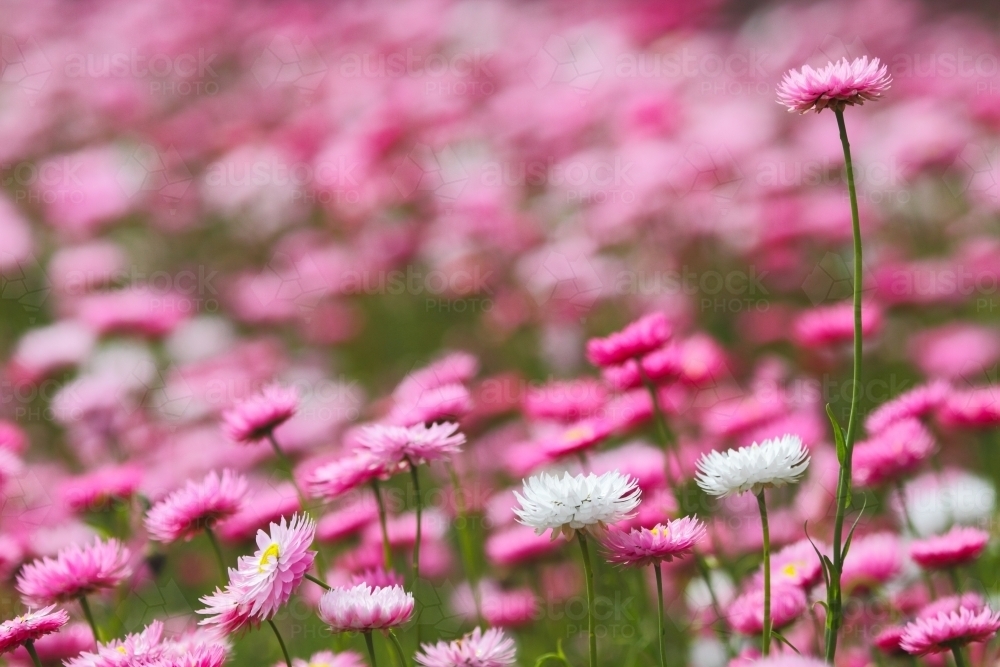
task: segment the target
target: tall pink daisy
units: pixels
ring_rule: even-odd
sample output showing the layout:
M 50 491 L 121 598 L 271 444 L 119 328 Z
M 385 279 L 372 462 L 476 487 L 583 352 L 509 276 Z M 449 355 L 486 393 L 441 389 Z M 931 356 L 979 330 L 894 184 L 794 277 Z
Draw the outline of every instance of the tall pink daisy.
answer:
M 34 652 L 33 642 L 44 636 L 55 632 L 68 623 L 69 619 L 67 612 L 63 610 L 55 611 L 55 604 L 35 611 L 29 611 L 22 615 L 0 623 L 0 654 L 7 653 L 22 645 L 26 645 L 30 654 Z
M 1000 626 L 1000 614 L 986 607 L 978 611 L 963 608 L 947 613 L 941 613 L 932 618 L 920 618 L 906 625 L 900 641 L 900 647 L 912 655 L 921 656 L 950 650 L 957 651 L 960 647 L 969 643 L 986 641 L 995 635 Z
M 185 485 L 154 505 L 147 514 L 145 525 L 152 538 L 166 544 L 180 539 L 190 540 L 200 530 L 212 527 L 216 522 L 233 516 L 241 507 L 247 488 L 247 481 L 244 477 L 226 469 L 221 476 L 213 470 L 200 482 L 188 481 Z
M 274 384 L 263 387 L 260 393 L 250 396 L 222 414 L 223 428 L 232 441 L 242 443 L 254 443 L 270 436 L 274 429 L 290 419 L 297 411 L 299 399 L 296 389 Z
M 637 567 L 656 565 L 689 555 L 693 552 L 694 545 L 704 537 L 706 530 L 705 525 L 695 517 L 684 517 L 664 524 L 658 524 L 652 528 L 633 529 L 628 532 L 614 529 L 610 530 L 604 541 L 607 559 L 613 563 Z
M 378 425 L 364 427 L 359 437 L 359 449 L 369 455 L 384 470 L 406 469 L 410 465 L 417 465 L 433 461 L 444 460 L 461 451 L 461 447 L 465 442 L 465 436 L 458 431 L 458 424 L 452 423 L 433 424 L 429 426 L 420 423 L 410 427 Z
M 870 60 L 865 56 L 849 62 L 844 58 L 837 62 L 832 62 L 817 70 L 805 64 L 801 69 L 787 72 L 778 87 L 778 101 L 792 111 L 803 113 L 812 110 L 819 112 L 826 108 L 841 112 L 848 105 L 862 105 L 865 101 L 877 101 L 890 87 L 891 81 L 886 66 L 881 64 L 878 58 Z
M 28 604 L 41 606 L 77 599 L 95 592 L 115 587 L 131 574 L 130 552 L 115 539 L 106 541 L 96 540 L 90 545 L 73 544 L 63 549 L 53 558 L 47 557 L 36 560 L 24 566 L 17 578 L 16 587 Z

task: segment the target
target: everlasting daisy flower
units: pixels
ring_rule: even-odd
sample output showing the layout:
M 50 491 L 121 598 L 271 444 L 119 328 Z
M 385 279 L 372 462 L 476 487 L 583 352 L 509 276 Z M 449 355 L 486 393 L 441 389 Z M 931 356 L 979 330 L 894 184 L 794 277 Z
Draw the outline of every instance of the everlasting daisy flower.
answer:
M 581 378 L 572 380 L 550 382 L 544 385 L 529 388 L 524 397 L 523 406 L 524 413 L 531 419 L 540 420 L 553 420 L 561 422 L 573 422 L 593 415 L 601 409 L 607 400 L 607 389 L 599 382 L 591 378 Z
M 973 428 L 993 427 L 1000 424 L 1000 385 L 978 387 L 962 391 L 952 391 L 940 407 L 939 414 L 941 422 L 949 426 L 957 426 Z
M 730 626 L 736 631 L 746 635 L 755 635 L 763 632 L 765 620 L 765 590 L 755 588 L 739 597 L 730 604 L 725 613 Z M 798 618 L 805 612 L 807 605 L 806 595 L 801 588 L 785 584 L 773 586 L 771 593 L 771 620 L 773 629 L 779 629 L 789 624 Z
M 387 473 L 382 463 L 369 452 L 365 450 L 355 452 L 349 455 L 318 467 L 309 474 L 306 484 L 310 494 L 314 497 L 332 500 Z
M 812 110 L 819 112 L 826 108 L 842 112 L 847 105 L 861 105 L 867 101 L 877 101 L 888 89 L 892 81 L 885 68 L 876 57 L 870 61 L 866 56 L 849 62 L 846 58 L 833 62 L 817 70 L 807 65 L 800 70 L 792 70 L 786 73 L 778 88 L 778 101 L 792 111 L 803 113 Z
M 599 417 L 591 417 L 575 423 L 558 432 L 554 437 L 544 440 L 542 446 L 545 454 L 553 459 L 572 454 L 577 454 L 593 447 L 608 438 L 614 430 L 614 423 Z
M 697 484 L 709 494 L 721 497 L 750 491 L 755 494 L 766 488 L 777 487 L 798 481 L 809 465 L 809 454 L 799 438 L 793 435 L 786 435 L 779 438 L 768 440 L 735 450 L 731 449 L 724 453 L 713 451 L 702 457 L 698 464 Z
M 354 631 L 367 632 L 392 628 L 406 623 L 412 614 L 414 606 L 414 597 L 400 586 L 373 588 L 363 583 L 351 588 L 335 588 L 327 592 L 321 597 L 318 610 L 319 618 L 332 628 L 334 632 L 349 632 Z
M 161 542 L 168 543 L 181 539 L 190 540 L 197 532 L 237 513 L 241 507 L 247 488 L 247 481 L 244 477 L 226 469 L 220 477 L 215 471 L 210 472 L 201 482 L 188 481 L 184 487 L 175 491 L 154 505 L 147 514 L 145 525 L 152 538 Z
M 963 609 L 967 609 L 977 613 L 985 607 L 986 603 L 982 596 L 974 592 L 952 595 L 938 598 L 922 607 L 915 616 L 916 619 L 931 619 L 938 616 Z
M 69 622 L 68 612 L 61 610 L 55 611 L 55 604 L 35 611 L 30 611 L 13 619 L 0 623 L 0 654 L 7 653 L 26 643 L 35 641 L 44 636 L 57 631 Z
M 452 607 L 462 616 L 473 623 L 481 617 L 482 621 L 493 627 L 517 627 L 536 621 L 538 616 L 538 598 L 534 590 L 528 587 L 504 589 L 491 580 L 481 580 L 477 586 L 478 602 L 471 586 L 465 583 L 457 589 L 451 600 Z
M 906 625 L 900 643 L 901 648 L 912 655 L 920 656 L 956 649 L 969 643 L 986 641 L 995 635 L 1000 626 L 1000 612 L 994 612 L 987 607 L 977 612 L 964 608 L 947 613 L 942 613 L 932 618 L 918 619 Z
M 247 591 L 237 583 L 232 582 L 223 589 L 217 589 L 211 594 L 199 599 L 206 607 L 195 612 L 207 616 L 199 624 L 215 628 L 222 636 L 234 635 L 248 628 L 258 626 L 261 618 L 251 615 Z
M 174 639 L 163 639 L 163 622 L 154 621 L 139 633 L 126 635 L 124 639 L 111 641 L 98 646 L 96 652 L 85 652 L 65 663 L 66 667 L 220 667 L 226 662 L 229 646 L 224 640 L 202 633 L 194 633 Z
M 465 416 L 472 410 L 472 399 L 466 387 L 458 383 L 431 388 L 407 397 L 402 401 L 396 403 L 387 417 L 388 422 L 405 427 L 446 420 L 455 420 Z
M 424 667 L 506 667 L 515 663 L 516 657 L 516 648 L 512 639 L 505 636 L 501 629 L 493 628 L 483 631 L 477 627 L 470 633 L 452 642 L 441 641 L 434 645 L 424 644 L 414 658 L 416 662 Z
M 299 400 L 298 393 L 294 388 L 286 388 L 274 383 L 263 388 L 261 392 L 246 399 L 223 413 L 223 428 L 232 441 L 242 443 L 255 443 L 271 435 L 274 429 L 288 420 L 297 412 Z
M 598 476 L 594 474 L 572 476 L 567 472 L 561 477 L 544 473 L 524 480 L 523 495 L 515 491 L 514 495 L 521 507 L 513 509 L 520 522 L 533 528 L 539 536 L 550 529 L 554 540 L 560 533 L 571 539 L 577 530 L 601 533 L 608 525 L 632 517 L 639 503 L 640 492 L 635 481 L 614 471 Z
M 300 658 L 294 658 L 292 662 L 292 667 L 366 667 L 364 660 L 361 655 L 352 651 L 346 651 L 338 653 L 334 653 L 331 651 L 321 651 L 312 655 L 307 661 Z M 284 662 L 276 663 L 274 667 L 286 667 Z
M 792 337 L 799 346 L 806 348 L 817 348 L 851 342 L 853 338 L 853 306 L 849 302 L 830 306 L 821 306 L 807 311 L 797 318 L 793 325 Z M 866 338 L 874 335 L 882 328 L 882 312 L 875 305 L 865 304 L 862 308 L 862 335 Z
M 900 645 L 905 629 L 902 625 L 891 625 L 886 628 L 877 634 L 873 640 L 873 644 L 881 651 L 886 654 L 892 656 L 906 655 L 906 652 Z
M 587 345 L 587 356 L 589 361 L 596 366 L 603 367 L 617 365 L 634 358 L 642 356 L 659 348 L 670 338 L 671 330 L 664 314 L 658 312 L 647 315 L 632 323 L 619 332 L 614 333 L 607 337 L 591 339 Z
M 550 553 L 558 547 L 558 543 L 540 535 L 530 526 L 517 524 L 512 526 L 506 527 L 490 535 L 486 540 L 484 550 L 487 558 L 491 563 L 501 566 L 509 566 L 521 564 L 541 557 Z
M 64 483 L 61 490 L 62 495 L 68 506 L 77 511 L 108 509 L 110 501 L 130 499 L 136 492 L 142 480 L 142 469 L 136 465 L 125 465 L 102 468 L 74 478 Z
M 458 432 L 459 424 L 451 423 L 434 424 L 430 426 L 420 423 L 409 427 L 377 425 L 364 427 L 359 437 L 359 449 L 366 453 L 384 470 L 393 470 L 407 467 L 408 464 L 417 465 L 440 460 L 444 460 L 461 451 L 461 447 L 465 442 L 465 435 Z
M 646 528 L 634 529 L 628 532 L 617 530 L 611 530 L 604 541 L 607 559 L 612 563 L 639 567 L 671 561 L 691 554 L 696 543 L 704 537 L 706 530 L 705 525 L 695 517 L 685 517 L 665 524 L 658 524 L 651 529 Z
M 26 603 L 41 606 L 76 599 L 94 592 L 115 587 L 131 574 L 130 552 L 115 539 L 106 541 L 96 540 L 90 545 L 73 544 L 60 551 L 55 558 L 46 557 L 25 565 L 18 576 L 16 586 Z
M 857 537 L 852 541 L 850 549 L 843 563 L 841 580 L 843 589 L 846 593 L 869 591 L 888 582 L 901 572 L 903 565 L 903 551 L 899 538 L 895 534 L 886 532 Z
M 479 366 L 478 361 L 473 355 L 463 352 L 453 352 L 437 360 L 425 367 L 412 372 L 403 379 L 393 392 L 393 398 L 399 403 L 406 403 L 426 391 L 449 385 L 466 383 L 474 377 L 478 371 Z
M 43 636 L 33 642 L 33 648 L 43 664 L 54 663 L 60 663 L 76 656 L 94 646 L 94 638 L 91 628 L 85 623 L 69 623 L 57 632 Z M 32 658 L 24 646 L 13 649 L 9 660 L 13 664 L 32 664 Z
M 856 443 L 852 460 L 854 482 L 863 487 L 873 487 L 888 481 L 896 480 L 903 476 L 916 470 L 933 452 L 935 445 L 933 436 L 918 420 L 911 418 L 897 420 L 869 440 Z
M 612 366 L 607 366 L 602 369 L 602 376 L 606 382 L 617 390 L 622 391 L 643 386 L 643 374 L 651 383 L 660 383 L 669 379 L 679 377 L 684 372 L 683 357 L 680 345 L 670 344 L 651 352 L 638 359 L 630 359 L 618 365 Z
M 816 544 L 815 548 L 807 538 L 779 550 L 771 558 L 772 579 L 776 586 L 785 583 L 805 589 L 812 587 L 822 579 L 822 570 L 820 561 L 814 549 L 818 548 L 822 554 L 825 550 L 824 545 Z M 754 582 L 762 582 L 763 572 L 759 572 L 755 575 Z
M 958 526 L 943 535 L 916 541 L 910 545 L 910 554 L 913 560 L 926 569 L 939 569 L 955 567 L 973 562 L 980 556 L 989 541 L 989 533 L 976 528 Z
M 937 408 L 948 396 L 950 388 L 946 381 L 937 380 L 917 387 L 901 394 L 881 405 L 870 414 L 866 420 L 865 427 L 868 432 L 874 434 L 880 433 L 896 422 L 907 419 L 923 417 Z

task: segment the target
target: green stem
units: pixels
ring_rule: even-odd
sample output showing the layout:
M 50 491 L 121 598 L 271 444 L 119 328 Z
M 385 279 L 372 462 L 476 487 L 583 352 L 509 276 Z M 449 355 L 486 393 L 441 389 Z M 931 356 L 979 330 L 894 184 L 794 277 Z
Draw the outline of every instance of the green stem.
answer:
M 764 493 L 763 489 L 756 494 L 761 518 L 761 523 L 763 538 L 763 562 L 764 584 L 764 613 L 762 639 L 762 653 L 765 657 L 769 655 L 772 625 L 771 614 L 771 579 L 770 556 L 770 541 L 768 520 Z
M 222 582 L 224 586 L 228 580 L 228 570 L 226 566 L 219 542 L 212 528 L 206 525 L 204 531 L 210 543 L 222 577 Z
M 658 635 L 660 658 L 660 667 L 666 667 L 665 631 L 664 618 L 664 610 L 662 580 L 661 566 L 659 562 L 653 564 L 655 574 L 658 600 Z
M 836 652 L 839 631 L 843 621 L 841 583 L 843 559 L 843 524 L 850 498 L 853 449 L 858 428 L 858 410 L 862 369 L 862 327 L 861 300 L 863 255 L 857 197 L 850 147 L 842 110 L 834 110 L 843 147 L 851 208 L 854 258 L 853 311 L 854 316 L 853 381 L 850 412 L 845 443 L 844 459 L 841 463 L 840 474 L 838 481 L 833 542 L 833 569 L 827 599 L 828 610 L 825 638 L 825 658 L 828 663 L 833 664 Z
M 394 650 L 399 663 L 400 667 L 406 667 L 407 663 L 402 647 L 395 633 L 390 629 L 388 633 L 390 639 L 390 643 Z
M 952 652 L 955 659 L 956 667 L 966 667 L 966 662 L 962 654 L 961 647 L 956 645 L 952 647 Z
M 414 586 L 419 579 L 419 563 L 420 549 L 422 537 L 422 507 L 421 494 L 419 482 L 419 475 L 417 466 L 407 459 L 407 463 L 409 467 L 415 495 L 416 527 L 416 536 L 413 553 L 413 574 Z
M 280 647 L 286 663 L 286 667 L 292 667 L 292 661 L 291 659 L 284 641 L 277 627 L 272 620 L 268 619 L 267 621 L 276 637 Z
M 954 594 L 962 594 L 962 589 L 960 581 L 958 574 L 957 568 L 952 567 L 947 570 L 950 582 L 952 586 Z
M 88 601 L 85 595 L 80 595 L 78 599 L 85 618 L 90 626 L 96 643 L 103 643 L 103 637 L 94 617 Z
M 392 557 L 387 528 L 387 517 L 385 505 L 382 497 L 378 480 L 372 479 L 371 484 L 374 493 L 378 511 L 379 521 L 382 539 L 384 568 L 387 572 L 392 570 Z
M 454 466 L 450 462 L 446 464 L 454 494 L 457 519 L 459 542 L 465 573 L 470 583 L 477 619 L 482 619 L 480 595 L 478 583 L 478 575 L 475 565 L 474 547 L 469 529 L 469 521 L 462 490 L 460 478 Z
M 28 653 L 32 660 L 35 667 L 42 667 L 42 664 L 36 651 L 34 647 L 34 642 L 31 640 L 27 640 L 24 645 Z
M 372 667 L 376 667 L 376 660 L 374 647 L 371 630 L 363 632 Z
M 267 433 L 267 438 L 280 464 L 285 470 L 295 490 L 299 500 L 300 508 L 304 512 L 307 508 L 307 502 L 306 497 L 300 488 L 294 474 L 294 470 L 291 461 L 285 453 L 274 436 L 273 431 Z
M 582 531 L 577 531 L 577 536 L 580 546 L 585 570 L 586 586 L 588 602 L 588 626 L 589 648 L 589 663 L 590 667 L 597 667 L 597 649 L 595 619 L 595 592 L 594 575 L 590 557 L 589 549 L 586 537 Z
M 320 579 L 308 573 L 303 576 L 310 581 L 316 584 L 328 592 L 332 588 L 326 583 Z

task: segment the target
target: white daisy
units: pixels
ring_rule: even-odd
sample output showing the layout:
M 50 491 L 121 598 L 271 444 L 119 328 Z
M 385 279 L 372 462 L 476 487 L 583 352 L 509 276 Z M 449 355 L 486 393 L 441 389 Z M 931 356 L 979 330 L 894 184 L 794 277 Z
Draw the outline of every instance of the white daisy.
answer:
M 632 517 L 639 503 L 640 492 L 634 479 L 615 470 L 598 476 L 594 474 L 572 476 L 567 472 L 561 477 L 543 473 L 525 480 L 523 486 L 524 495 L 513 492 L 521 508 L 513 509 L 520 522 L 535 529 L 536 533 L 540 535 L 551 528 L 553 540 L 560 533 L 571 539 L 577 530 L 600 532 L 608 525 Z
M 697 484 L 710 495 L 722 497 L 749 491 L 756 494 L 765 488 L 778 487 L 798 481 L 809 465 L 809 453 L 798 436 L 787 434 L 779 438 L 767 440 L 737 449 L 731 449 L 724 453 L 713 451 L 702 457 L 698 464 Z

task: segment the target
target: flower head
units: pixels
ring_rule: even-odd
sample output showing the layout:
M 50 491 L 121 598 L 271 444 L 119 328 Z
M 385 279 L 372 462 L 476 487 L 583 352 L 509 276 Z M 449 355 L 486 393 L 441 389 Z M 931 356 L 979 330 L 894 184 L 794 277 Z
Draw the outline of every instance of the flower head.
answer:
M 318 467 L 308 476 L 306 483 L 310 494 L 314 497 L 331 500 L 379 477 L 385 473 L 384 465 L 373 454 L 366 450 L 361 450 Z
M 925 569 L 937 569 L 955 567 L 973 562 L 984 550 L 989 540 L 989 533 L 976 528 L 956 526 L 946 534 L 913 542 L 910 547 L 910 554 L 913 560 Z
M 815 546 L 807 539 L 803 539 L 782 549 L 771 556 L 771 567 L 772 581 L 777 585 L 785 583 L 805 589 L 812 587 L 822 579 L 822 568 L 820 560 L 814 549 L 819 548 L 822 554 L 821 544 Z M 754 583 L 762 585 L 763 579 L 763 568 L 754 577 Z
M 853 476 L 856 483 L 864 487 L 871 487 L 899 477 L 914 470 L 933 453 L 935 445 L 932 435 L 918 420 L 911 418 L 897 420 L 872 438 L 856 444 L 853 456 Z
M 126 500 L 132 497 L 139 488 L 142 478 L 142 469 L 135 465 L 128 464 L 102 468 L 74 478 L 64 483 L 61 489 L 62 495 L 67 504 L 76 511 L 82 511 L 107 507 L 110 500 Z
M 352 588 L 335 588 L 325 593 L 320 599 L 318 612 L 320 618 L 336 632 L 363 631 L 391 628 L 405 623 L 411 616 L 414 606 L 414 600 L 412 594 L 403 590 L 401 586 L 374 588 L 364 584 L 360 584 Z
M 514 495 L 520 505 L 514 511 L 520 522 L 533 528 L 539 536 L 548 530 L 552 530 L 552 540 L 560 533 L 572 538 L 576 530 L 603 532 L 605 526 L 632 517 L 639 503 L 640 491 L 632 478 L 622 475 L 617 470 L 598 476 L 594 474 L 572 476 L 567 472 L 561 477 L 544 473 L 532 477 L 524 481 L 523 495 L 515 491 Z
M 992 637 L 1000 627 L 1000 612 L 994 612 L 987 606 L 977 612 L 964 607 L 948 613 L 941 613 L 932 618 L 919 618 L 906 625 L 900 641 L 900 647 L 910 654 L 919 656 L 941 652 L 972 642 L 983 642 Z
M 503 630 L 496 628 L 489 629 L 484 632 L 478 627 L 471 632 L 452 642 L 441 641 L 436 644 L 422 644 L 422 649 L 414 658 L 416 662 L 424 667 L 505 667 L 514 663 L 516 658 L 516 648 L 512 639 L 505 636 Z
M 257 550 L 254 555 L 240 557 L 236 571 L 231 570 L 231 584 L 235 584 L 244 595 L 243 602 L 249 605 L 250 615 L 268 620 L 286 603 L 312 565 L 317 552 L 309 550 L 315 535 L 315 521 L 304 514 L 295 514 L 289 523 L 282 517 L 280 524 L 270 523 L 270 533 L 260 530 L 257 534 Z
M 378 425 L 364 427 L 359 437 L 359 449 L 370 456 L 381 468 L 388 471 L 404 468 L 409 464 L 416 465 L 439 460 L 444 460 L 461 451 L 461 447 L 465 442 L 465 436 L 458 431 L 458 424 L 452 423 L 433 424 L 429 426 L 419 423 L 410 427 Z
M 221 667 L 226 660 L 229 648 L 225 641 L 205 633 L 192 633 L 173 639 L 163 639 L 163 622 L 154 621 L 139 633 L 129 634 L 125 638 L 98 645 L 96 652 L 85 652 L 66 662 L 66 667 Z
M 95 540 L 92 544 L 84 546 L 73 544 L 60 551 L 55 558 L 44 557 L 26 565 L 18 576 L 16 587 L 27 603 L 41 606 L 69 600 L 100 590 L 113 588 L 130 575 L 132 570 L 129 564 L 131 553 L 116 540 L 112 539 L 107 541 Z
M 868 591 L 891 580 L 902 571 L 904 554 L 898 537 L 892 533 L 884 532 L 855 538 L 843 563 L 842 578 L 842 587 L 846 594 L 856 591 Z
M 226 469 L 220 477 L 215 471 L 210 472 L 201 482 L 188 481 L 184 487 L 175 491 L 154 505 L 147 514 L 145 525 L 152 538 L 164 543 L 169 543 L 179 539 L 189 540 L 201 529 L 234 515 L 241 508 L 247 485 L 246 478 Z
M 899 395 L 876 408 L 866 419 L 865 428 L 869 433 L 874 434 L 880 433 L 894 423 L 904 419 L 921 417 L 935 409 L 946 399 L 950 391 L 948 383 L 942 380 L 936 380 L 927 384 L 921 385 Z
M 806 65 L 800 70 L 792 70 L 786 73 L 778 88 L 778 101 L 792 111 L 803 113 L 812 110 L 819 112 L 826 108 L 841 112 L 847 105 L 861 105 L 867 101 L 876 101 L 887 91 L 891 83 L 886 66 L 881 64 L 878 58 L 870 60 L 865 56 L 849 62 L 844 58 L 837 62 L 832 62 L 818 70 Z
M 779 438 L 768 440 L 735 450 L 731 449 L 724 453 L 713 451 L 702 457 L 698 464 L 697 484 L 709 494 L 721 497 L 750 491 L 755 494 L 765 488 L 778 487 L 798 481 L 808 466 L 809 455 L 800 438 L 794 435 L 785 435 Z
M 678 558 L 691 554 L 696 543 L 704 537 L 706 530 L 705 525 L 695 517 L 685 517 L 662 524 L 658 524 L 651 529 L 647 528 L 634 529 L 628 532 L 615 530 L 610 531 L 604 543 L 607 550 L 607 557 L 610 562 L 631 566 L 644 566 Z
M 755 588 L 732 601 L 725 613 L 729 624 L 738 632 L 749 635 L 762 633 L 764 625 L 764 588 Z M 773 628 L 780 629 L 795 620 L 807 609 L 807 599 L 804 591 L 800 588 L 786 584 L 772 585 L 771 594 L 771 617 Z
M 605 338 L 594 338 L 587 343 L 587 356 L 589 361 L 596 366 L 603 367 L 616 365 L 653 351 L 660 347 L 670 338 L 671 330 L 664 313 L 656 312 L 647 315 L 626 326 L 623 330 L 616 332 Z
M 277 384 L 272 384 L 263 388 L 261 392 L 246 399 L 222 414 L 225 433 L 235 442 L 244 443 L 254 443 L 266 437 L 277 427 L 292 417 L 297 411 L 299 399 L 297 391 L 293 388 L 283 387 Z
M 68 623 L 69 619 L 67 612 L 63 610 L 54 611 L 55 606 L 51 605 L 35 612 L 30 611 L 22 615 L 0 623 L 0 655 L 9 652 L 29 641 L 33 641 L 58 630 Z
M 321 651 L 314 654 L 307 660 L 299 658 L 293 658 L 292 663 L 292 667 L 364 667 L 367 665 L 361 655 L 353 651 L 346 651 L 338 653 L 334 653 L 331 651 Z M 276 663 L 274 667 L 285 667 L 284 661 Z

